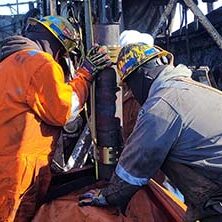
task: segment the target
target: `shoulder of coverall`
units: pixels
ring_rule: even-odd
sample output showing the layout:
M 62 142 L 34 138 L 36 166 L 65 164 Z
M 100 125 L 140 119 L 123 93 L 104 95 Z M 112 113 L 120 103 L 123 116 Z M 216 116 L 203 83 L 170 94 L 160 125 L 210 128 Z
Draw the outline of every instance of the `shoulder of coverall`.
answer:
M 187 91 L 188 87 L 186 83 L 182 81 L 177 81 L 178 76 L 179 77 L 186 77 L 190 78 L 192 73 L 187 67 L 183 65 L 179 65 L 175 67 L 173 66 L 168 65 L 159 75 L 154 81 L 150 89 L 149 95 L 147 99 L 141 108 L 138 115 L 137 121 L 144 117 L 145 114 L 151 111 L 155 111 L 156 115 L 161 115 L 159 111 L 158 112 L 159 107 L 163 105 L 163 103 L 165 107 L 167 107 L 173 111 L 177 114 L 181 116 L 183 112 L 181 112 L 181 100 L 183 100 L 184 90 Z
M 149 96 L 143 105 L 140 109 L 137 118 L 137 122 L 143 119 L 144 118 L 146 118 L 146 114 L 148 114 L 152 112 L 154 116 L 153 117 L 156 115 L 157 116 L 161 116 L 162 108 L 161 109 L 159 108 L 163 106 L 166 108 L 167 106 L 167 110 L 166 111 L 172 110 L 176 115 L 179 115 L 179 111 L 177 105 L 178 99 L 177 101 L 177 96 L 174 97 L 174 96 L 172 98 L 173 101 L 168 100 L 168 96 L 170 96 L 169 94 L 173 95 L 174 94 L 171 94 L 175 92 L 171 92 L 167 91 L 168 95 L 157 95 L 149 98 Z
M 185 86 L 183 82 L 184 81 L 173 81 L 180 77 L 191 78 L 192 73 L 190 69 L 187 68 L 187 66 L 180 64 L 175 67 L 171 65 L 166 66 L 166 67 L 158 76 L 153 82 L 149 92 L 149 97 L 153 96 L 162 89 L 166 88 L 167 89 L 175 88 L 179 89 L 183 89 Z
M 36 67 L 36 69 L 38 69 L 48 63 L 50 63 L 53 67 L 53 65 L 57 65 L 60 66 L 49 53 L 40 50 L 32 49 L 25 49 L 14 53 L 7 58 L 9 58 L 11 57 L 17 65 L 27 65 L 31 68 Z

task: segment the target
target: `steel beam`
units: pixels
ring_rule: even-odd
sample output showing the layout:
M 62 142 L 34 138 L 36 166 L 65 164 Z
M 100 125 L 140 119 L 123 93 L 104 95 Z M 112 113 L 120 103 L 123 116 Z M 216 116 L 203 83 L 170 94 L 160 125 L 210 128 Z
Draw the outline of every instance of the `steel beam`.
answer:
M 8 3 L 6 4 L 0 4 L 0 7 L 5 7 L 16 6 L 17 4 L 17 3 Z M 19 6 L 20 5 L 29 4 L 30 1 L 26 1 L 28 2 L 24 2 L 18 3 Z M 37 2 L 37 0 L 36 1 L 32 1 L 33 3 Z
M 221 36 L 210 22 L 207 18 L 198 7 L 193 1 L 194 0 L 184 0 L 184 2 L 187 6 L 193 13 L 209 34 L 218 46 L 221 50 L 222 48 L 222 38 Z
M 177 2 L 177 0 L 170 0 L 166 7 L 164 12 L 163 12 L 161 16 L 158 24 L 154 29 L 152 33 L 152 35 L 154 38 L 158 35 L 159 31 L 162 27 L 164 23 L 165 23 L 169 16 L 172 12 L 172 11 L 175 6 Z

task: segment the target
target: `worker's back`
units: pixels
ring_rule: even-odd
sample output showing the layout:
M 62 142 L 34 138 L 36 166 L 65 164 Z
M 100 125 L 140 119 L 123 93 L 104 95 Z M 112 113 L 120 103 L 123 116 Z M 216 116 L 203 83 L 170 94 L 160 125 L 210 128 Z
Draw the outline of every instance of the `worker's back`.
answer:
M 40 51 L 32 50 L 23 51 L 17 52 L 11 55 L 0 63 L 0 73 L 1 71 L 0 80 L 0 114 L 2 118 L 0 120 L 0 130 L 1 146 L 0 153 L 10 155 L 15 152 L 19 152 L 17 148 L 25 148 L 21 141 L 25 141 L 29 146 L 26 151 L 28 155 L 34 152 L 35 143 L 41 143 L 41 145 L 37 145 L 39 152 L 45 150 L 42 146 L 43 140 L 40 124 L 41 124 L 40 120 L 31 109 L 38 105 L 35 101 L 36 99 L 33 85 L 43 81 L 39 79 L 42 74 L 40 70 L 38 70 L 45 62 L 44 58 L 47 54 Z M 52 139 L 45 146 L 49 149 Z M 49 134 L 45 139 L 49 141 Z M 38 133 L 41 140 L 38 140 Z M 37 76 L 36 72 L 40 72 Z M 19 150 L 24 153 L 24 150 Z
M 181 131 L 168 156 L 172 160 L 194 166 L 199 173 L 213 180 L 222 182 L 221 174 L 222 172 L 222 93 L 219 91 L 199 83 L 188 78 L 182 78 L 178 77 L 168 81 L 168 86 L 159 90 L 155 93 L 154 97 L 160 97 L 170 105 L 181 118 Z
M 40 113 L 41 118 L 44 119 L 44 110 L 41 111 L 41 105 L 44 105 L 37 99 L 44 87 L 40 87 L 44 78 L 41 78 L 45 73 L 39 69 L 49 61 L 54 61 L 50 55 L 41 51 L 29 49 L 31 50 L 21 50 L 13 53 L 0 62 L 0 126 L 0 157 L 1 170 L 0 177 L 0 221 L 5 221 L 6 218 L 12 221 L 15 216 L 15 211 L 10 212 L 9 209 L 18 208 L 20 201 L 24 199 L 24 195 L 32 184 L 32 189 L 36 189 L 33 183 L 34 181 L 39 185 L 38 198 L 41 199 L 41 197 L 46 191 L 50 179 L 49 168 L 43 167 L 47 165 L 49 160 L 49 154 L 54 146 L 53 144 L 54 138 L 59 134 L 59 128 L 47 125 L 36 114 Z M 24 203 L 24 210 L 26 207 L 25 215 L 19 215 L 22 217 L 32 217 L 34 209 L 30 203 L 36 204 L 34 191 L 28 202 L 26 199 L 27 206 Z M 36 182 L 38 173 L 41 168 L 41 182 Z M 52 89 L 47 89 L 49 94 L 53 96 Z M 7 202 L 9 199 L 13 201 L 14 197 L 16 201 Z

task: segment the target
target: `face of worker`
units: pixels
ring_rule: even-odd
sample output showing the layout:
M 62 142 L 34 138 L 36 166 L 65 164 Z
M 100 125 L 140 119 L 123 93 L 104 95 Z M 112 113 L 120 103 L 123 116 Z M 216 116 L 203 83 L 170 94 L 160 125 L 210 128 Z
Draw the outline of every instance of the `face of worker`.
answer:
M 146 100 L 148 96 L 151 85 L 153 81 L 153 79 L 146 75 L 143 69 L 139 68 L 133 72 L 126 80 L 126 82 L 128 86 L 131 90 L 135 98 L 140 105 L 144 105 L 143 104 Z

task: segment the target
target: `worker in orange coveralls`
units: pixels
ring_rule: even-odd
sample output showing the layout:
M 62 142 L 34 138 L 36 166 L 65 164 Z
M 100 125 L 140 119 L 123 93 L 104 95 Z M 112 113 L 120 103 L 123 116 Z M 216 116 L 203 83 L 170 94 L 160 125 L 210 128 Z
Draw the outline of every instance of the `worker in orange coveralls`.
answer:
M 40 20 L 30 19 L 26 31 L 25 37 L 21 36 L 13 36 L 6 39 L 1 43 L 0 57 L 0 142 L 0 221 L 30 221 L 43 200 L 51 180 L 51 176 L 49 165 L 56 140 L 60 131 L 61 127 L 75 119 L 82 108 L 87 99 L 89 87 L 97 70 L 111 65 L 111 61 L 109 57 L 102 47 L 98 46 L 94 46 L 87 54 L 81 65 L 78 69 L 74 78 L 66 84 L 63 70 L 58 61 L 62 58 L 67 57 L 71 52 L 77 48 L 81 40 L 79 34 L 68 20 L 59 16 L 47 16 Z

